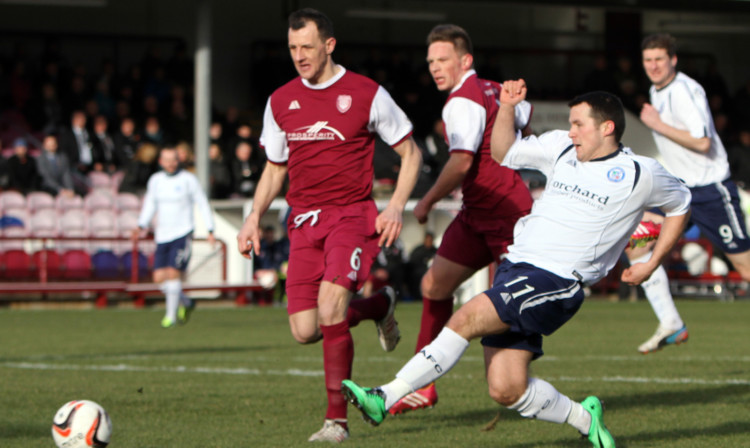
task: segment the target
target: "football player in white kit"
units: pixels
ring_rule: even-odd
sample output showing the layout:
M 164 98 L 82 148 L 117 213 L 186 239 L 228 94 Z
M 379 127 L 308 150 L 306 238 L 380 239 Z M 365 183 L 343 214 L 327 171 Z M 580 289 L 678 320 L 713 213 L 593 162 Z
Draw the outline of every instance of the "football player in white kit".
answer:
M 616 443 L 604 424 L 600 399 L 592 395 L 579 403 L 562 394 L 546 381 L 529 376 L 529 363 L 542 355 L 542 336 L 553 333 L 576 313 L 584 298 L 584 285 L 602 279 L 616 263 L 646 210 L 658 207 L 666 216 L 651 258 L 647 262 L 634 264 L 623 272 L 622 281 L 636 285 L 648 278 L 679 239 L 689 215 L 690 191 L 653 159 L 635 155 L 619 143 L 625 126 L 624 112 L 620 99 L 606 92 L 594 92 L 582 95 L 570 102 L 570 131 L 550 131 L 538 137 L 516 135 L 513 126 L 514 106 L 526 97 L 526 87 L 523 80 L 504 82 L 500 98 L 501 104 L 492 134 L 492 154 L 495 159 L 514 169 L 539 169 L 548 179 L 544 193 L 535 201 L 531 213 L 517 221 L 514 240 L 503 263 L 498 267 L 492 288 L 472 299 L 455 313 L 437 337 L 412 358 L 397 374 L 393 382 L 374 388 L 363 388 L 348 380 L 342 382 L 342 391 L 371 424 L 378 425 L 387 416 L 389 408 L 402 397 L 442 376 L 454 366 L 473 339 L 481 336 L 490 396 L 502 405 L 517 411 L 524 417 L 557 423 L 568 423 L 589 439 L 594 447 L 612 448 Z
M 725 253 L 744 280 L 750 280 L 750 239 L 747 234 L 736 185 L 731 181 L 726 151 L 715 129 L 705 92 L 701 85 L 683 73 L 677 71 L 676 40 L 668 34 L 654 34 L 646 37 L 642 44 L 642 60 L 644 69 L 651 82 L 650 101 L 643 106 L 640 116 L 643 123 L 651 129 L 665 167 L 673 174 L 683 180 L 692 193 L 692 209 L 691 222 L 698 226 L 702 234 Z M 663 268 L 643 284 L 647 297 L 659 319 L 660 323 L 654 335 L 639 347 L 639 351 L 646 353 L 658 350 L 665 346 L 685 341 L 689 334 L 674 305 Z M 631 262 L 647 260 L 651 252 L 632 257 Z
M 182 277 L 189 263 L 194 226 L 193 211 L 197 204 L 208 231 L 208 240 L 211 245 L 215 245 L 213 217 L 208 201 L 195 175 L 180 168 L 175 147 L 165 147 L 160 152 L 159 161 L 162 171 L 153 174 L 148 181 L 147 190 L 138 222 L 138 228 L 133 230 L 132 237 L 135 241 L 144 234 L 155 214 L 157 218 L 154 238 L 157 245 L 154 261 L 153 281 L 160 284 L 160 288 L 166 299 L 166 312 L 161 322 L 162 328 L 170 328 L 179 323 L 186 323 L 195 303 L 182 292 Z

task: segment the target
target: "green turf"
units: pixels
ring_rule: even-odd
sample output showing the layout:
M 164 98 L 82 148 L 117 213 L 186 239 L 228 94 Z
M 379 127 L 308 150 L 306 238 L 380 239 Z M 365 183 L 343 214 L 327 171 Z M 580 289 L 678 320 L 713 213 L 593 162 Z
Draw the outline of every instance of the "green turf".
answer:
M 326 408 L 320 344 L 305 347 L 294 343 L 289 333 L 285 310 L 271 308 L 198 309 L 187 326 L 166 330 L 159 327 L 162 310 L 0 310 L 0 447 L 54 447 L 49 428 L 56 409 L 70 399 L 89 399 L 101 403 L 110 413 L 114 426 L 111 447 L 271 447 L 308 446 L 307 437 L 321 427 Z M 605 419 L 620 447 L 750 447 L 750 302 L 679 301 L 678 306 L 690 329 L 690 342 L 642 357 L 635 348 L 653 332 L 657 323 L 647 303 L 612 303 L 591 300 L 585 303 L 578 315 L 545 343 L 546 356 L 532 365 L 534 374 L 551 382 L 562 392 L 579 401 L 592 393 L 605 400 Z M 378 428 L 368 427 L 350 406 L 352 439 L 346 443 L 357 447 L 589 447 L 570 426 L 527 420 L 497 406 L 487 395 L 480 346 L 475 341 L 454 370 L 439 381 L 440 404 L 433 409 L 389 418 Z M 369 387 L 388 381 L 413 352 L 421 309 L 419 304 L 403 304 L 397 311 L 403 334 L 402 345 L 387 355 L 379 348 L 373 323 L 366 322 L 354 329 L 356 357 L 353 379 Z M 492 431 L 481 431 L 499 413 L 499 420 Z

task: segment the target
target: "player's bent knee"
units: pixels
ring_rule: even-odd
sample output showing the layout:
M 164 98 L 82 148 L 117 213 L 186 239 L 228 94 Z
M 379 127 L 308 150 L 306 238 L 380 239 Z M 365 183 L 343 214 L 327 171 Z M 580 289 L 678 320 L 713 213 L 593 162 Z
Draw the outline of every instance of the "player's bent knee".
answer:
M 498 382 L 488 384 L 488 391 L 489 395 L 493 400 L 506 407 L 508 407 L 518 402 L 525 393 L 526 388 L 525 386 L 519 387 L 505 383 L 501 384 Z
M 295 341 L 301 344 L 312 344 L 317 342 L 322 339 L 322 334 L 318 331 L 308 331 L 302 332 L 292 329 L 292 336 L 294 337 Z
M 451 297 L 454 291 L 450 290 L 436 280 L 432 270 L 428 270 L 422 278 L 421 285 L 421 291 L 423 296 L 428 299 L 437 300 L 443 300 L 447 297 Z

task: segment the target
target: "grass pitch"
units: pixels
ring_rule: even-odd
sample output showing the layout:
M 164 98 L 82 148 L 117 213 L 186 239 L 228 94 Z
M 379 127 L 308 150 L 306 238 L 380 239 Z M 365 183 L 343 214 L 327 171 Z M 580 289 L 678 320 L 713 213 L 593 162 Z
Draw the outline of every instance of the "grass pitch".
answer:
M 90 399 L 102 404 L 113 420 L 112 447 L 271 447 L 310 446 L 306 439 L 323 424 L 325 397 L 321 345 L 300 346 L 290 337 L 285 310 L 272 308 L 199 308 L 188 325 L 164 331 L 158 326 L 163 310 L 0 310 L 0 446 L 6 448 L 55 447 L 49 431 L 55 410 L 70 399 Z M 689 343 L 643 357 L 635 348 L 655 330 L 656 320 L 647 303 L 616 303 L 588 300 L 573 320 L 545 342 L 545 356 L 532 364 L 533 374 L 547 380 L 576 401 L 594 393 L 606 402 L 605 420 L 620 447 L 734 447 L 750 445 L 750 302 L 678 301 L 678 306 L 691 334 Z M 570 426 L 522 419 L 514 412 L 499 408 L 486 394 L 481 347 L 476 340 L 456 367 L 437 383 L 441 401 L 436 408 L 388 418 L 378 429 L 366 425 L 350 405 L 351 438 L 346 444 L 359 447 L 589 447 Z M 422 312 L 419 304 L 401 304 L 396 312 L 403 334 L 401 345 L 388 355 L 379 348 L 373 323 L 365 322 L 353 330 L 355 341 L 354 380 L 369 387 L 387 382 L 412 354 Z M 495 417 L 497 421 L 492 430 L 484 430 Z

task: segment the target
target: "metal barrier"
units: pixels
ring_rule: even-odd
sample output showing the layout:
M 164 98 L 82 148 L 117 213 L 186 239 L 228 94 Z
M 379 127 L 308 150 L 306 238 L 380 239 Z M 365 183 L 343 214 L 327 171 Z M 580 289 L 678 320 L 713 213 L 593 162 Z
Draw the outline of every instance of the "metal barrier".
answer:
M 119 293 L 132 299 L 135 306 L 140 307 L 146 305 L 146 294 L 161 293 L 158 284 L 147 281 L 141 281 L 144 271 L 150 273 L 150 269 L 142 270 L 140 256 L 145 253 L 140 250 L 143 243 L 153 243 L 153 238 L 141 239 L 137 241 L 122 237 L 38 237 L 34 236 L 16 237 L 0 236 L 0 247 L 5 248 L 9 243 L 16 242 L 21 243 L 10 247 L 23 247 L 23 249 L 10 249 L 12 255 L 20 256 L 19 251 L 23 251 L 29 260 L 27 275 L 17 280 L 13 280 L 8 277 L 6 267 L 11 260 L 5 260 L 6 250 L 0 250 L 2 256 L 0 291 L 3 295 L 18 295 L 41 294 L 44 299 L 48 294 L 69 293 L 94 293 L 96 307 L 105 307 L 109 302 L 108 294 Z M 93 255 L 84 246 L 96 242 L 117 245 L 122 249 L 129 241 L 131 255 L 129 272 L 121 272 L 118 277 L 95 281 L 93 261 L 89 275 L 84 275 L 64 281 L 65 274 L 51 277 L 61 277 L 56 281 L 50 281 L 50 253 L 63 253 L 75 250 L 85 252 L 90 260 Z M 188 281 L 182 285 L 185 292 L 215 290 L 223 293 L 232 292 L 236 295 L 235 301 L 238 305 L 248 303 L 247 294 L 253 291 L 258 291 L 264 289 L 255 281 L 244 284 L 227 284 L 227 249 L 225 241 L 217 240 L 218 248 L 210 254 L 220 256 L 219 281 L 192 282 Z M 62 249 L 66 243 L 81 242 L 81 249 Z M 36 263 L 31 260 L 34 253 L 40 253 Z M 208 241 L 205 239 L 196 239 L 193 243 Z M 33 245 L 41 248 L 36 250 L 32 249 Z M 38 281 L 29 281 L 33 276 Z M 199 266 L 207 262 L 201 261 Z

